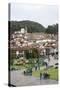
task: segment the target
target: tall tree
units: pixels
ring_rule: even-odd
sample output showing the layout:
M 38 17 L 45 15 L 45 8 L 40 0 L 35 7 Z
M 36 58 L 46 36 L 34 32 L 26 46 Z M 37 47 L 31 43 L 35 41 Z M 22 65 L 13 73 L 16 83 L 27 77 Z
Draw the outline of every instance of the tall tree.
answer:
M 52 25 L 50 25 L 47 27 L 45 32 L 49 34 L 57 34 L 58 32 L 58 24 L 54 25 L 56 24 Z

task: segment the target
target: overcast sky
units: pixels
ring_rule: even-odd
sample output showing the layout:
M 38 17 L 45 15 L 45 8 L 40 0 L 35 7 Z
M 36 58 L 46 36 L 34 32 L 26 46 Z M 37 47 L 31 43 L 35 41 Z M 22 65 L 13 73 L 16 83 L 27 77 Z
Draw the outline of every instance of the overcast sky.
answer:
M 43 5 L 29 4 L 22 4 L 16 3 L 12 3 L 11 6 L 11 17 L 10 15 L 11 20 L 12 20 L 16 21 L 14 20 L 20 21 L 25 20 L 29 20 L 33 21 L 38 22 L 44 26 L 47 27 L 49 25 L 55 24 L 58 23 L 58 6 L 54 5 Z

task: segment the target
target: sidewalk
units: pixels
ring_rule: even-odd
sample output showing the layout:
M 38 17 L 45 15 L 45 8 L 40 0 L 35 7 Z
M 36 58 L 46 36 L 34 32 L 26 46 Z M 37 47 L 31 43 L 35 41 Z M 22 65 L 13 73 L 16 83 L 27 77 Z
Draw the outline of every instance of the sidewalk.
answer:
M 48 80 L 40 80 L 39 78 L 32 76 L 24 76 L 21 71 L 17 70 L 19 71 L 11 71 L 11 84 L 17 86 L 26 86 L 39 85 L 43 85 L 56 84 L 59 82 L 55 80 L 46 79 Z

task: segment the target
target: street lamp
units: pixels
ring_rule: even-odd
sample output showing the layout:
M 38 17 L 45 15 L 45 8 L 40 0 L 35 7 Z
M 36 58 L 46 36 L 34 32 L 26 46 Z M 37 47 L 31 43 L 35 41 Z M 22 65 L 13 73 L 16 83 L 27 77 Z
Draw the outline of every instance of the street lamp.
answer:
M 32 57 L 32 50 L 29 50 L 30 60 L 31 65 L 32 63 L 32 59 L 31 61 Z
M 50 60 L 50 56 L 49 58 L 50 51 L 49 47 L 47 48 L 46 49 L 46 54 L 48 57 L 48 63 Z M 46 69 L 48 65 L 48 64 L 46 61 Z

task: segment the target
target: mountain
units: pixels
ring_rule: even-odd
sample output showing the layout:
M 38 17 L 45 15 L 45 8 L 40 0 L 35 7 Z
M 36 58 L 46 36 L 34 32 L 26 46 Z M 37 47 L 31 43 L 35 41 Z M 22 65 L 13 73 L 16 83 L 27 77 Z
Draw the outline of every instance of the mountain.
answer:
M 45 32 L 45 27 L 43 26 L 39 23 L 32 21 L 27 20 L 25 21 L 9 21 L 8 25 L 9 25 L 10 34 L 11 34 L 16 31 L 18 31 L 23 27 L 27 27 L 27 31 L 28 33 L 32 33 L 39 32 L 40 33 L 41 32 Z

